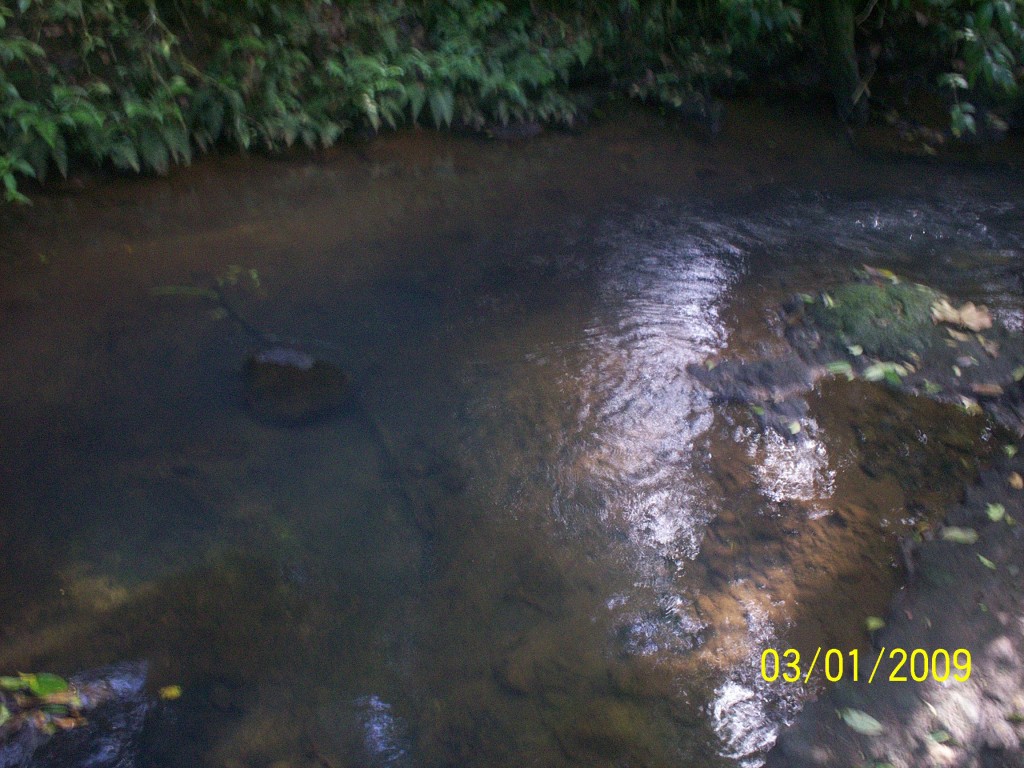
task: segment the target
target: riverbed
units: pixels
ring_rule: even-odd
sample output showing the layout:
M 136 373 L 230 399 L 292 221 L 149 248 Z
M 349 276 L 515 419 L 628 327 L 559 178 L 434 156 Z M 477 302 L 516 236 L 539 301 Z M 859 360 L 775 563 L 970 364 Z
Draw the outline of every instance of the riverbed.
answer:
M 586 130 L 509 143 L 412 130 L 310 155 L 208 158 L 157 180 L 75 178 L 0 216 L 0 542 L 6 566 L 0 576 L 0 674 L 41 669 L 64 674 L 126 660 L 148 661 L 150 687 L 182 686 L 140 739 L 140 764 L 170 766 L 757 766 L 814 686 L 767 684 L 759 673 L 764 648 L 868 648 L 865 617 L 883 615 L 901 578 L 897 539 L 941 515 L 1001 447 L 984 418 L 864 382 L 826 381 L 811 394 L 799 441 L 763 431 L 747 407 L 716 404 L 685 370 L 709 360 L 766 356 L 783 349 L 778 308 L 789 296 L 847 280 L 861 264 L 883 267 L 989 307 L 1008 328 L 1024 330 L 1024 183 L 1017 172 L 855 155 L 829 120 L 800 104 L 732 104 L 724 133 L 712 141 L 651 112 L 618 108 Z M 242 362 L 260 343 L 202 289 L 217 284 L 248 326 L 341 367 L 353 379 L 357 408 L 306 425 L 284 427 L 254 419 L 242 397 Z

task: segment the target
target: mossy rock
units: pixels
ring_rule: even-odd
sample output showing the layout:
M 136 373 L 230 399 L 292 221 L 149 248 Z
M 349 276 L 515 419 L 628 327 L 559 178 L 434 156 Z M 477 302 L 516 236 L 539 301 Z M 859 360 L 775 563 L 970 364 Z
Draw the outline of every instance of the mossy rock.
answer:
M 839 286 L 829 294 L 829 298 L 816 301 L 808 309 L 809 316 L 829 342 L 844 346 L 858 345 L 870 356 L 888 360 L 905 360 L 913 353 L 922 354 L 931 344 L 934 337 L 934 328 L 931 315 L 931 305 L 942 297 L 941 293 L 920 284 L 900 282 L 883 284 L 863 283 L 850 283 Z

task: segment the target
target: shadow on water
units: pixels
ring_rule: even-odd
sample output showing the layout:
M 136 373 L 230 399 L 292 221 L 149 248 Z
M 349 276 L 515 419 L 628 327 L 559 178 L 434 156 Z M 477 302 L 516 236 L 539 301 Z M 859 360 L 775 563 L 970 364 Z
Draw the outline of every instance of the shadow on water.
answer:
M 813 125 L 749 105 L 721 143 L 705 146 L 677 137 L 650 115 L 630 113 L 579 137 L 551 136 L 513 148 L 414 132 L 380 140 L 358 158 L 340 150 L 303 162 L 220 159 L 160 180 L 59 193 L 9 217 L 11 254 L 0 290 L 0 478 L 0 542 L 5 556 L 0 671 L 45 668 L 65 673 L 127 659 L 148 659 L 151 686 L 182 684 L 182 700 L 159 704 L 144 739 L 148 764 L 229 766 L 458 765 L 755 765 L 805 693 L 760 682 L 759 655 L 764 647 L 864 646 L 863 617 L 883 612 L 897 580 L 896 539 L 940 513 L 977 470 L 995 442 L 987 425 L 948 409 L 858 383 L 826 382 L 812 394 L 801 441 L 760 434 L 746 409 L 714 405 L 684 370 L 710 357 L 759 355 L 780 347 L 774 309 L 787 295 L 844 279 L 853 265 L 876 262 L 991 306 L 1011 326 L 1021 328 L 1019 206 L 998 174 L 953 178 L 940 168 L 880 166 L 857 160 Z M 242 404 L 239 369 L 255 342 L 203 295 L 152 296 L 153 286 L 203 286 L 251 271 L 228 287 L 233 307 L 255 327 L 305 345 L 353 375 L 363 412 L 286 430 L 252 420 Z M 765 152 L 764 125 L 785 137 Z

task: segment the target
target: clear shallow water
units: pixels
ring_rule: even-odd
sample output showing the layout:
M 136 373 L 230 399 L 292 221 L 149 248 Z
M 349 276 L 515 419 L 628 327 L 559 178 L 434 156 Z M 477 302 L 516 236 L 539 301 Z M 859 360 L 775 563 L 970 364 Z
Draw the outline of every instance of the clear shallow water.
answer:
M 985 300 L 1009 323 L 1021 323 L 1022 198 L 1007 176 L 858 161 L 818 130 L 767 112 L 737 122 L 716 146 L 695 145 L 652 118 L 631 114 L 578 137 L 553 136 L 513 147 L 422 134 L 388 138 L 364 149 L 284 162 L 217 160 L 163 180 L 65 191 L 8 216 L 9 241 L 0 296 L 0 541 L 5 557 L 0 670 L 45 668 L 64 673 L 124 659 L 147 659 L 152 687 L 179 682 L 186 694 L 145 740 L 146 759 L 165 766 L 374 765 L 754 765 L 803 694 L 758 681 L 758 655 L 766 647 L 864 644 L 863 617 L 882 612 L 894 587 L 894 538 L 954 495 L 987 448 L 985 427 L 930 403 L 908 401 L 864 385 L 826 384 L 812 397 L 805 441 L 795 446 L 757 432 L 746 410 L 712 405 L 684 369 L 710 357 L 751 356 L 779 349 L 774 309 L 785 296 L 845 278 L 861 262 L 887 266 L 968 299 Z M 258 270 L 259 282 L 242 278 L 229 294 L 239 312 L 265 332 L 299 340 L 353 374 L 363 413 L 295 430 L 253 422 L 242 405 L 238 372 L 252 341 L 208 300 L 150 295 L 154 285 L 205 285 L 236 265 Z M 756 125 L 788 139 L 767 152 Z

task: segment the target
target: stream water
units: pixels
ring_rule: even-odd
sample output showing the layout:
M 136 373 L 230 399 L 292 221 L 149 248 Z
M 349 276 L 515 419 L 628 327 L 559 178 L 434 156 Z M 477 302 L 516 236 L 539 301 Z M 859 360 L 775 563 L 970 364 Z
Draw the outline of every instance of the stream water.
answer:
M 846 279 L 862 262 L 888 268 L 989 306 L 1011 327 L 1023 327 L 1024 183 L 1009 173 L 855 157 L 813 114 L 739 103 L 721 140 L 707 144 L 645 112 L 621 113 L 577 136 L 551 134 L 519 145 L 413 132 L 309 157 L 210 159 L 160 180 L 67 184 L 22 210 L 3 211 L 0 271 L 0 673 L 41 669 L 67 674 L 121 661 L 148 661 L 150 687 L 182 685 L 182 699 L 158 705 L 140 741 L 139 766 L 756 766 L 808 689 L 759 681 L 763 648 L 867 647 L 864 617 L 883 614 L 898 580 L 896 538 L 943 511 L 994 448 L 990 425 L 952 409 L 859 383 L 827 382 L 814 391 L 800 442 L 760 433 L 746 408 L 715 405 L 685 371 L 687 364 L 781 350 L 776 308 L 786 296 Z M 359 411 L 295 429 L 260 424 L 243 407 L 239 371 L 254 340 L 203 296 L 153 295 L 155 286 L 206 286 L 218 278 L 248 323 L 310 349 L 349 372 L 359 393 Z

